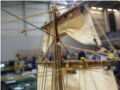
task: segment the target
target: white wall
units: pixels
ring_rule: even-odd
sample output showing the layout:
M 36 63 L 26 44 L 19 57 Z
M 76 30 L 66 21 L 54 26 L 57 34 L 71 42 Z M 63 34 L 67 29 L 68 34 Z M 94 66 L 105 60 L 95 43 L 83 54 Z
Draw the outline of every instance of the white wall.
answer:
M 42 32 L 39 30 L 38 30 L 27 32 L 26 36 L 25 34 L 19 34 L 15 32 L 19 32 L 25 28 L 28 29 L 35 28 L 29 25 L 26 25 L 26 28 L 22 21 L 16 21 L 16 22 L 8 24 L 2 25 L 1 27 L 2 33 L 2 37 L 3 35 L 1 42 L 2 43 L 1 48 L 1 53 L 2 61 L 8 60 L 12 60 L 16 58 L 15 57 L 16 53 L 22 53 L 22 54 L 31 56 L 36 54 L 37 51 L 39 54 L 38 50 L 36 51 L 40 46 L 40 41 L 42 37 Z M 25 6 L 23 2 L 2 2 L 2 6 L 0 7 L 4 8 L 9 11 L 20 17 L 24 17 L 22 16 L 27 15 L 35 14 L 40 12 L 44 12 L 48 10 L 48 4 L 46 3 L 31 2 L 27 2 L 26 1 Z M 43 24 L 45 20 L 49 20 L 48 17 L 48 15 L 44 15 L 41 17 L 33 17 L 26 20 L 28 21 L 39 27 Z M 6 13 L 2 11 L 1 14 L 1 18 L 2 22 L 4 21 L 8 21 L 16 18 L 12 16 L 11 16 Z M 25 7 L 25 14 L 24 11 L 24 7 Z M 31 53 L 32 55 L 29 54 Z

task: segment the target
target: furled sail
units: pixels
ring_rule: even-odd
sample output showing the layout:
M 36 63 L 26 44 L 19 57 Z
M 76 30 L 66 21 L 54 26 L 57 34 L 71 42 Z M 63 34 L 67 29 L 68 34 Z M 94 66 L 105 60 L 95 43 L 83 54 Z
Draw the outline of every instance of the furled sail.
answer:
M 75 40 L 83 44 L 90 45 L 95 45 L 96 43 L 95 44 L 94 39 L 96 39 L 98 45 L 101 45 L 101 43 L 97 33 L 94 27 L 92 19 L 87 9 L 85 8 L 83 12 L 80 12 L 80 10 L 78 10 L 78 8 L 73 11 L 73 12 L 65 14 L 66 15 L 62 15 L 58 17 L 58 30 L 59 36 L 61 39 L 65 36 L 68 35 L 74 39 Z M 47 26 L 46 27 L 48 32 L 49 32 L 54 35 L 54 23 L 52 22 Z M 49 40 L 48 35 L 47 33 L 44 39 L 43 46 L 43 52 L 46 52 L 47 48 L 46 49 L 48 38 Z M 49 47 L 52 43 L 54 41 L 52 36 L 49 37 L 51 37 L 50 40 L 51 38 L 49 45 Z
M 79 69 L 75 70 L 78 72 L 75 74 L 63 74 L 64 85 L 64 89 L 62 90 L 118 90 L 117 87 L 117 86 L 114 76 L 113 72 L 110 70 L 107 71 L 105 70 L 101 67 L 97 68 L 83 69 Z M 56 90 L 52 88 L 53 83 L 51 83 L 55 81 L 52 78 L 52 68 L 50 68 L 50 67 L 46 69 L 48 71 L 45 71 L 45 67 L 40 65 L 38 65 L 38 76 L 37 83 L 38 81 L 37 90 Z M 65 72 L 65 71 L 66 70 L 62 71 Z M 46 72 L 48 73 L 45 73 Z

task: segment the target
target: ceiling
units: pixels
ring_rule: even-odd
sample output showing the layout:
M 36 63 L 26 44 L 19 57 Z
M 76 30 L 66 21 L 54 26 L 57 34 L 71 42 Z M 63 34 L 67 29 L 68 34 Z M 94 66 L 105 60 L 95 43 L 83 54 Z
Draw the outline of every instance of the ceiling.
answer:
M 120 1 L 87 1 L 88 6 L 92 7 L 90 6 L 100 7 L 107 8 L 116 9 L 120 9 Z
M 120 1 L 86 1 L 87 5 L 90 7 L 94 6 L 95 7 L 109 8 L 114 9 L 120 9 Z M 65 2 L 69 3 L 68 2 L 67 0 L 65 1 L 57 1 L 51 2 L 49 3 L 54 3 L 62 5 L 65 5 Z M 71 1 L 72 3 L 74 2 L 72 1 Z M 69 2 L 70 2 L 70 1 L 69 0 Z M 81 2 L 81 1 L 80 0 L 80 2 Z

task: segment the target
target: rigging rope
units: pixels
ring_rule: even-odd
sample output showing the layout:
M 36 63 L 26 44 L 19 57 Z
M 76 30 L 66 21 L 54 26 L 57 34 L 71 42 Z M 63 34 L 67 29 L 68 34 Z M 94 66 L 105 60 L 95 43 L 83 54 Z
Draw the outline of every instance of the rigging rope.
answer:
M 34 28 L 32 29 L 25 29 L 13 32 L 7 33 L 8 34 L 3 34 L 2 33 L 1 38 L 5 38 L 10 37 L 17 36 L 29 31 L 34 31 L 38 29 Z M 39 28 L 40 28 L 40 27 L 39 26 Z
M 50 13 L 54 12 L 51 10 L 49 10 L 45 12 L 42 12 L 34 14 L 27 16 L 26 16 L 19 18 L 8 21 L 4 21 L 0 23 L 2 24 L 6 24 L 11 23 L 16 21 L 21 20 L 27 19 L 32 17 L 39 16 Z M 65 8 L 60 8 L 59 10 L 65 9 L 69 9 L 67 7 Z
M 72 55 L 65 45 L 64 45 L 62 41 L 60 41 L 65 49 L 66 49 L 67 53 L 71 56 L 72 59 L 74 59 L 73 55 Z
M 38 27 L 35 25 L 23 19 L 21 19 L 22 21 L 36 28 L 37 29 L 41 30 L 41 31 L 46 33 L 47 34 L 52 36 L 54 37 L 56 36 L 51 34 L 48 32 L 40 29 L 42 28 Z M 0 9 L 7 13 L 17 18 L 21 18 L 19 17 L 14 14 L 10 12 L 5 9 L 2 8 Z
M 112 44 L 107 36 L 99 23 L 95 17 L 93 17 L 93 18 L 98 26 L 100 31 L 101 31 L 105 38 L 108 42 L 112 49 L 114 49 L 113 45 Z
M 85 77 L 85 72 L 83 68 L 83 76 L 84 80 L 85 90 L 87 90 L 86 82 Z
M 21 18 L 14 19 L 9 21 L 2 22 L 1 24 L 6 24 L 14 22 L 19 20 L 23 20 L 29 18 L 36 16 L 40 16 L 48 13 L 48 10 L 47 12 L 43 12 L 34 14 L 33 15 L 25 16 Z
M 86 52 L 88 52 L 95 55 L 100 56 L 104 56 L 97 53 L 96 52 L 96 51 L 89 50 L 78 48 L 74 47 L 70 45 L 64 44 L 66 47 L 71 48 L 76 50 L 80 50 Z M 103 54 L 105 54 L 104 52 Z M 106 55 L 107 55 L 107 54 L 106 53 Z
M 79 72 L 79 90 L 80 90 L 80 70 Z
M 41 38 L 39 45 L 39 52 L 43 51 L 40 49 L 42 48 L 41 45 L 42 47 L 43 37 L 43 32 Z
M 46 80 L 47 76 L 46 78 L 47 72 L 47 66 L 46 65 L 44 66 L 45 70 L 45 74 L 44 79 L 45 77 L 44 84 L 44 90 L 45 90 L 46 82 Z M 49 48 L 50 40 L 50 35 L 48 35 L 48 38 L 46 48 Z M 45 63 L 49 62 L 48 61 L 48 58 L 47 59 L 46 61 L 45 59 Z M 48 57 L 48 54 L 49 50 L 48 49 L 47 56 Z M 50 29 L 49 32 L 50 33 L 51 33 Z
M 98 26 L 99 30 L 101 31 L 105 38 L 108 42 L 111 48 L 114 52 L 114 54 L 118 57 L 119 57 L 116 51 L 109 38 L 108 38 L 100 24 L 94 16 L 93 18 Z
M 96 89 L 97 90 L 98 90 L 96 83 L 90 71 L 88 71 L 89 75 L 90 75 L 94 85 Z M 86 59 L 85 58 L 81 58 L 82 62 L 83 63 L 85 63 L 85 65 L 83 64 L 83 67 L 89 67 L 87 61 L 86 63 Z M 86 88 L 85 86 L 86 90 L 88 89 Z M 84 70 L 84 69 L 83 68 L 83 70 Z M 86 84 L 85 85 L 86 87 Z

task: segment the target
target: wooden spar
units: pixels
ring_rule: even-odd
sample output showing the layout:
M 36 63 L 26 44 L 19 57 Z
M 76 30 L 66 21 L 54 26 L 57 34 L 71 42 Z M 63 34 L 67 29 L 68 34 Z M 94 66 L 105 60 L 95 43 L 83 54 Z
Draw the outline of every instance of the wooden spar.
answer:
M 87 60 L 85 61 L 88 65 L 88 66 L 92 67 L 97 66 L 105 66 L 112 65 L 116 65 L 120 64 L 120 61 L 110 60 L 106 61 L 108 60 Z M 62 61 L 62 67 L 65 67 L 68 63 L 70 67 L 78 67 L 84 63 L 80 60 L 65 60 L 67 61 Z M 51 61 L 46 62 L 48 63 L 40 62 L 37 64 L 44 65 L 51 66 L 53 62 Z
M 56 12 L 57 10 L 54 8 L 56 7 L 53 7 L 54 13 L 53 17 L 54 15 L 54 26 L 56 39 L 55 48 L 55 63 L 56 67 L 55 65 L 57 71 L 58 70 L 60 71 L 57 73 L 62 73 L 61 70 L 59 70 L 61 67 L 61 59 L 60 61 L 61 57 L 61 46 L 58 46 L 57 42 L 58 44 L 60 41 L 58 33 L 57 17 Z M 62 78 L 62 74 L 57 74 L 59 75 L 55 77 L 57 77 L 58 86 L 59 87 L 55 89 L 58 90 L 63 90 Z

